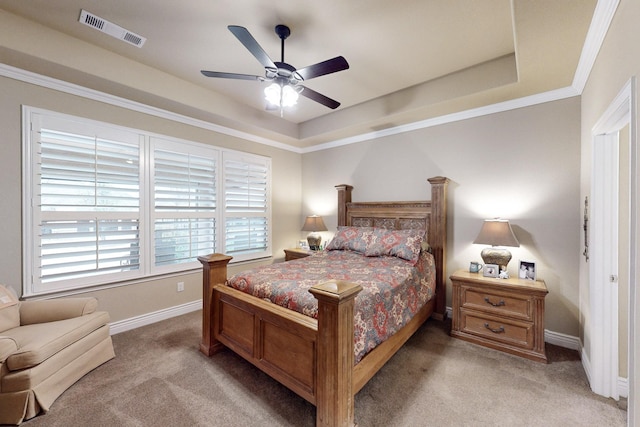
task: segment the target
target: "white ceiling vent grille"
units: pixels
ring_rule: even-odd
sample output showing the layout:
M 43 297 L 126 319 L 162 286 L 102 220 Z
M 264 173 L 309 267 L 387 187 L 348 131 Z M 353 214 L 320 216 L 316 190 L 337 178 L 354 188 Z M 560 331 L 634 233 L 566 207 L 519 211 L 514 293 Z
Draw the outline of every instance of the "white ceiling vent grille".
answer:
M 146 38 L 129 31 L 104 19 L 90 13 L 82 9 L 81 12 L 79 22 L 116 38 L 138 47 L 142 47 L 146 41 Z

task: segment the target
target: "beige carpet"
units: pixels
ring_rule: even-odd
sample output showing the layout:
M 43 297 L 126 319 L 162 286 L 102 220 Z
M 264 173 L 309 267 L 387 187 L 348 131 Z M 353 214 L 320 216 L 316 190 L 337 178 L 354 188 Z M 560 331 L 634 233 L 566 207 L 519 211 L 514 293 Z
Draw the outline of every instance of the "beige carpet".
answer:
M 546 365 L 522 359 L 451 338 L 448 334 L 448 324 L 429 320 L 356 396 L 356 421 L 360 427 L 378 426 L 626 426 L 626 412 L 619 409 L 615 402 L 595 395 L 590 390 L 577 353 L 547 344 L 550 363 Z M 64 393 L 53 405 L 50 412 L 23 424 L 29 427 L 46 426 L 314 426 L 315 408 L 229 351 L 208 358 L 197 351 L 200 334 L 200 311 L 113 336 L 116 358 L 90 373 Z

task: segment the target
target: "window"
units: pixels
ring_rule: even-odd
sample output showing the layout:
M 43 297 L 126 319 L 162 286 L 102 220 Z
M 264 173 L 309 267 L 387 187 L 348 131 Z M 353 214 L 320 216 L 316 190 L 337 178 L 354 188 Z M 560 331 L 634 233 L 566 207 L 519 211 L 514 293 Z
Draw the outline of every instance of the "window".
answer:
M 216 230 L 216 166 L 218 151 L 202 147 L 180 147 L 173 143 L 152 138 L 154 166 L 153 190 L 154 198 L 153 228 L 154 248 L 154 266 L 157 268 L 194 261 L 197 256 L 215 252 Z
M 236 153 L 225 152 L 223 156 L 224 166 L 224 200 L 225 204 L 224 219 L 224 227 L 226 240 L 225 253 L 240 259 L 248 259 L 258 256 L 265 256 L 269 247 L 269 217 L 270 183 L 269 165 L 264 158 L 249 157 Z
M 236 262 L 270 256 L 270 159 L 187 141 L 181 141 L 102 123 L 25 107 L 24 163 L 25 167 L 24 194 L 26 218 L 24 222 L 25 261 L 25 295 L 79 288 L 198 268 L 197 256 L 219 251 L 231 254 Z

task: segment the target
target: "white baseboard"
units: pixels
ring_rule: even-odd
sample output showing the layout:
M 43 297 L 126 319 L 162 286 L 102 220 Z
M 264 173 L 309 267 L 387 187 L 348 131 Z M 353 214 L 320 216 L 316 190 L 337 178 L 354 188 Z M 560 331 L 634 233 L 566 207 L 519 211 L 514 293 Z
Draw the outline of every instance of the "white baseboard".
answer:
M 110 334 L 113 335 L 130 330 L 171 318 L 202 309 L 202 299 L 200 299 L 195 301 L 145 314 L 116 322 L 110 323 Z
M 580 352 L 581 348 L 580 341 L 578 337 L 571 336 L 564 334 L 547 330 L 545 328 L 545 342 L 565 348 L 571 349 Z
M 582 347 L 581 350 L 581 359 L 583 367 L 584 370 L 588 381 L 590 385 L 591 383 L 591 367 L 589 358 L 586 352 L 584 347 Z
M 446 307 L 446 310 L 445 310 L 447 318 L 452 319 L 453 315 L 452 312 L 452 308 L 450 307 Z
M 628 398 L 629 393 L 628 378 L 623 378 L 619 377 L 617 383 L 618 394 L 619 396 L 624 398 Z

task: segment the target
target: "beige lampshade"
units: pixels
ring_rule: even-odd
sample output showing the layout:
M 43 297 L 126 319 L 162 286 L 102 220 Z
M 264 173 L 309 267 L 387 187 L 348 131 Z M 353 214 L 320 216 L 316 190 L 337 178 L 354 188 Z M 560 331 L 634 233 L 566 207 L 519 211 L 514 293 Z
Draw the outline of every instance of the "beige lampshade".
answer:
M 508 220 L 496 219 L 489 220 L 485 220 L 479 234 L 473 243 L 476 244 L 484 244 L 494 246 L 499 246 L 520 247 L 519 243 L 514 233 L 513 232 Z
M 302 231 L 308 231 L 313 232 L 326 231 L 328 230 L 321 217 L 317 215 L 312 215 L 307 217 L 305 221 L 303 226 Z
M 312 215 L 307 217 L 303 226 L 302 231 L 309 231 L 310 233 L 307 237 L 307 239 L 310 249 L 315 250 L 320 249 L 322 238 L 318 232 L 328 230 L 321 217 L 317 215 Z
M 491 220 L 485 220 L 479 234 L 473 243 L 478 244 L 492 245 L 491 247 L 483 249 L 481 256 L 485 264 L 495 264 L 499 266 L 501 270 L 506 270 L 508 264 L 512 257 L 511 253 L 506 249 L 496 247 L 501 246 L 520 247 L 519 243 L 509 224 L 508 220 L 493 219 Z

